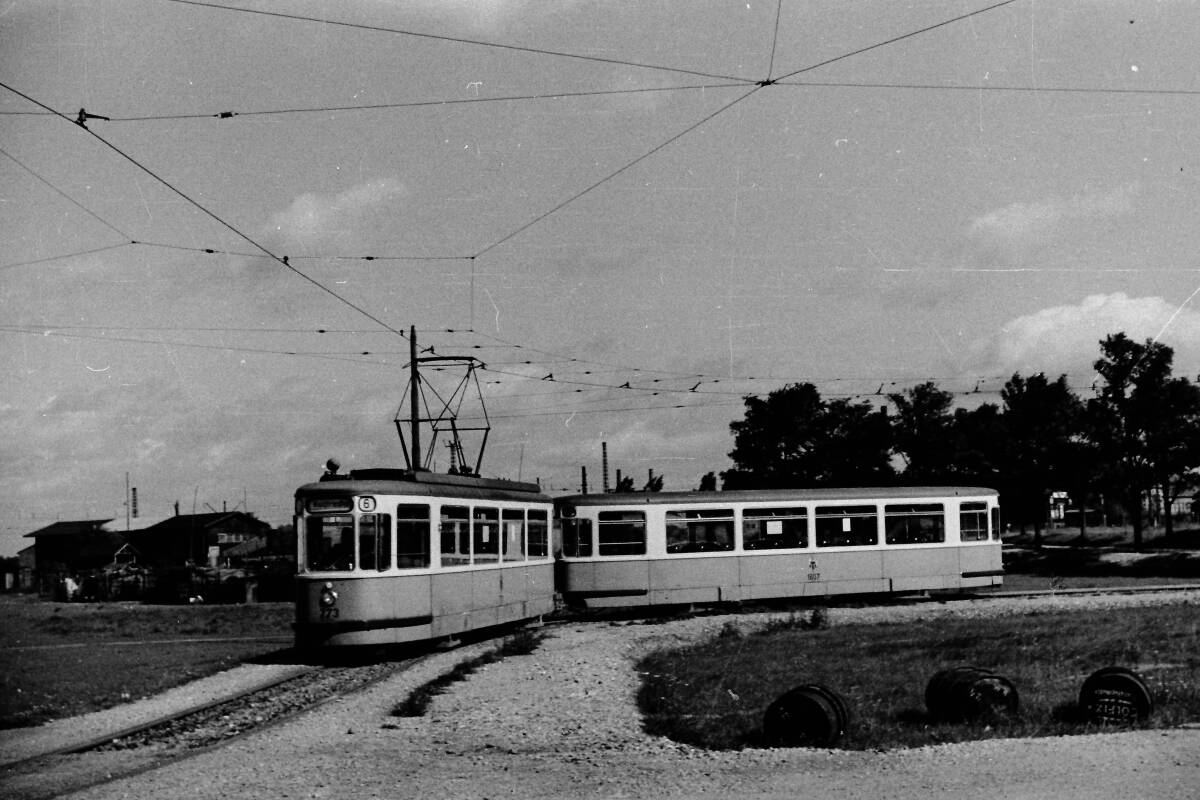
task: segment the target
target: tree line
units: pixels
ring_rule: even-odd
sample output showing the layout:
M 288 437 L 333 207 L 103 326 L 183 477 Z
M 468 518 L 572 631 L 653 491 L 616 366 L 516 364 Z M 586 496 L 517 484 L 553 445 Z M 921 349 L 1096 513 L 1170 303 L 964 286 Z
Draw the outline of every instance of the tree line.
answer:
M 1052 381 L 1043 373 L 1011 376 L 1000 392 L 1001 403 L 984 403 L 974 408 L 953 408 L 953 395 L 929 381 L 888 397 L 894 413 L 867 400 L 823 399 L 812 383 L 791 384 L 762 397 L 746 396 L 744 417 L 729 424 L 734 437 L 733 468 L 721 473 L 722 489 L 949 484 L 986 486 L 1000 491 L 1007 521 L 1023 527 L 1031 525 L 1039 542 L 1052 491 L 1066 491 L 1079 510 L 1080 537 L 1086 537 L 1086 507 L 1103 507 L 1122 512 L 1132 526 L 1135 546 L 1141 544 L 1146 520 L 1145 496 L 1153 491 L 1166 509 L 1182 494 L 1200 483 L 1200 385 L 1187 378 L 1173 376 L 1173 348 L 1151 340 L 1139 343 L 1118 332 L 1101 341 L 1092 398 L 1080 399 L 1062 375 Z M 716 476 L 713 472 L 701 479 L 701 489 L 716 490 Z M 1171 534 L 1171 514 L 1163 515 L 1167 533 Z

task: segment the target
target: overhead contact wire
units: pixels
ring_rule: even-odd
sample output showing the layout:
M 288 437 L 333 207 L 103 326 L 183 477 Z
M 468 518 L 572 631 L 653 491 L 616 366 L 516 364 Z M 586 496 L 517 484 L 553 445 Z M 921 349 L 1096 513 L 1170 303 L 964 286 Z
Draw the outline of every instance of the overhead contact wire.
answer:
M 52 256 L 36 259 L 13 263 L 0 265 L 0 270 L 5 270 L 24 266 L 28 266 L 67 259 L 92 254 L 112 250 L 130 246 L 131 242 L 125 242 L 86 250 Z
M 283 266 L 330 296 L 386 329 L 403 337 L 405 334 L 341 295 L 289 264 L 286 256 L 278 256 L 249 236 L 219 216 L 122 150 L 82 124 L 78 123 L 30 96 L 5 83 L 0 82 L 1 87 L 54 114 L 65 121 L 77 124 L 90 135 L 115 153 L 145 173 L 209 217 Z
M 623 173 L 700 127 L 757 92 L 761 87 L 755 86 L 747 92 L 662 142 L 651 149 L 598 180 L 496 241 L 477 252 L 472 258 L 478 258 L 512 239 Z
M 916 37 L 929 32 L 1015 3 L 1018 0 L 1004 0 L 998 3 L 946 20 L 870 45 L 827 59 L 780 76 L 776 82 L 844 60 L 912 38 Z
M 114 117 L 107 120 L 113 122 L 134 122 L 216 118 L 229 119 L 237 117 L 293 114 L 383 110 L 437 107 L 486 103 L 568 99 L 605 96 L 664 92 L 706 90 L 751 85 L 751 81 L 737 81 L 727 83 L 607 90 L 595 90 L 572 92 L 558 92 L 533 95 L 521 95 L 399 102 L 394 103 L 365 104 L 346 106 L 302 107 L 245 111 L 235 111 Z
M 376 32 L 387 33 L 431 40 L 557 57 L 692 75 L 700 77 L 736 81 L 744 81 L 741 77 L 599 56 L 592 56 L 540 48 L 492 42 L 393 28 L 285 13 L 243 8 L 198 0 L 166 0 L 177 4 L 258 15 L 295 21 L 319 23 L 326 25 Z
M 47 179 L 2 148 L 0 148 L 0 153 L 16 164 L 37 180 L 49 188 L 61 197 L 115 233 L 127 240 L 126 244 L 131 243 L 132 237 L 121 229 L 82 204 L 60 189 Z

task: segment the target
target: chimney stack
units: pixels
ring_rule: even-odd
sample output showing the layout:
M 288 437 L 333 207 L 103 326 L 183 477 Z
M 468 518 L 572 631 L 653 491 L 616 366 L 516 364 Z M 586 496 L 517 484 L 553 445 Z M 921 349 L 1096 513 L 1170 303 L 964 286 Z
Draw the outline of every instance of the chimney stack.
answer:
M 602 442 L 602 487 L 604 493 L 609 493 L 610 489 L 609 480 L 609 472 L 608 457 L 607 442 Z

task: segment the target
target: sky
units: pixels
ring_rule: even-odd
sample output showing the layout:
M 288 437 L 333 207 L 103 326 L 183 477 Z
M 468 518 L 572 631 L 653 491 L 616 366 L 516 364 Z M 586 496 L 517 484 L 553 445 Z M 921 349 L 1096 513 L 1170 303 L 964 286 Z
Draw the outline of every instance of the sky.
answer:
M 553 494 L 601 487 L 601 444 L 607 442 L 610 466 L 643 484 L 652 469 L 668 489 L 694 489 L 704 473 L 731 468 L 729 423 L 742 417 L 743 397 L 809 381 L 826 396 L 886 405 L 886 395 L 931 380 L 966 405 L 993 401 L 1013 373 L 1064 375 L 1082 398 L 1090 397 L 1100 340 L 1116 332 L 1174 347 L 1176 376 L 1200 376 L 1200 152 L 1195 53 L 1200 51 L 1200 5 L 1188 2 L 655 2 L 648 0 L 400 0 L 229 2 L 14 0 L 0 4 L 0 431 L 0 555 L 15 555 L 28 533 L 60 519 L 127 519 L 126 485 L 138 488 L 140 518 L 223 509 L 248 510 L 276 525 L 290 521 L 294 488 L 317 478 L 329 457 L 350 468 L 404 465 L 394 419 L 406 393 L 410 327 L 426 356 L 471 356 L 491 427 L 481 472 L 540 483 Z M 453 392 L 458 374 L 425 370 L 432 390 Z M 480 403 L 470 394 L 458 410 L 464 426 L 479 426 Z M 434 468 L 450 466 L 444 438 L 434 446 Z M 469 431 L 464 441 L 473 462 L 481 435 Z

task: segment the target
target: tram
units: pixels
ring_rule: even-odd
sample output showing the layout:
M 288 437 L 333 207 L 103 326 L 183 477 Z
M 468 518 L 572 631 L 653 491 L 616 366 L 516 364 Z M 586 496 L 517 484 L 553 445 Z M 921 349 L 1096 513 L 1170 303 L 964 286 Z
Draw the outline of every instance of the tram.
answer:
M 404 469 L 361 469 L 339 474 L 340 465 L 331 458 L 321 479 L 301 486 L 295 493 L 295 525 L 297 544 L 295 643 L 301 649 L 365 645 L 381 645 L 452 637 L 468 631 L 537 618 L 555 608 L 554 563 L 550 540 L 553 503 L 536 484 L 481 477 L 479 471 L 489 426 L 464 427 L 454 413 L 472 379 L 482 405 L 474 358 L 432 355 L 419 357 L 415 329 L 410 327 L 409 440 L 405 438 L 403 403 L 395 418 L 406 464 Z M 431 392 L 444 401 L 440 412 L 433 414 L 417 367 L 423 363 L 442 373 L 465 366 L 466 374 L 452 393 Z M 450 471 L 435 472 L 428 467 L 439 433 L 449 433 Z M 461 433 L 471 430 L 481 431 L 483 439 L 473 468 L 467 465 Z M 422 459 L 421 427 L 433 433 Z
M 550 543 L 552 503 L 536 484 L 402 469 L 366 469 L 339 475 L 334 471 L 297 490 L 295 516 L 298 546 L 295 642 L 302 649 L 349 645 L 379 645 L 451 637 L 471 630 L 531 619 L 553 611 L 555 601 L 554 564 Z
M 765 490 L 574 495 L 555 499 L 555 523 L 562 528 L 558 588 L 568 606 L 591 608 L 713 603 L 846 594 L 895 594 L 995 586 L 1003 583 L 998 496 L 993 489 L 964 487 L 907 487 L 891 488 Z
M 480 477 L 479 461 L 467 468 L 460 435 L 464 428 L 453 413 L 421 416 L 419 363 L 465 366 L 470 377 L 477 362 L 467 357 L 418 356 L 415 330 L 411 330 L 411 452 L 398 411 L 396 421 L 407 467 L 400 469 L 357 469 L 342 475 L 332 459 L 320 480 L 300 486 L 295 495 L 297 554 L 295 641 L 301 649 L 388 644 L 450 638 L 468 631 L 535 619 L 554 610 L 558 596 L 570 606 L 588 608 L 697 604 L 848 594 L 895 594 L 1001 585 L 1003 576 L 997 491 L 983 488 L 939 487 L 583 494 L 551 499 L 535 484 Z M 435 473 L 421 457 L 421 424 L 452 434 L 450 471 Z

